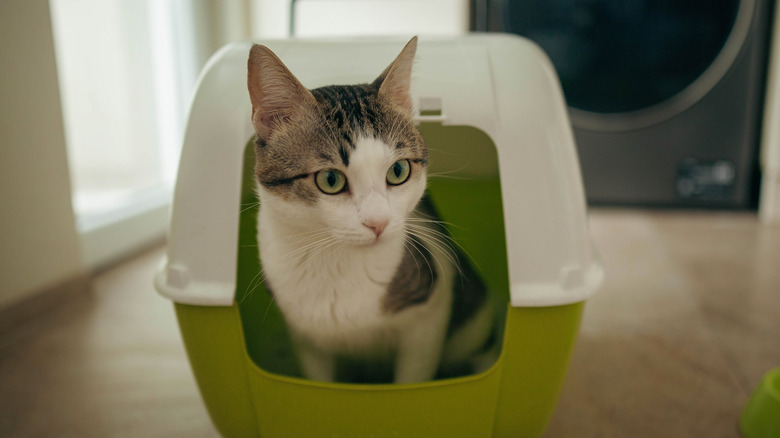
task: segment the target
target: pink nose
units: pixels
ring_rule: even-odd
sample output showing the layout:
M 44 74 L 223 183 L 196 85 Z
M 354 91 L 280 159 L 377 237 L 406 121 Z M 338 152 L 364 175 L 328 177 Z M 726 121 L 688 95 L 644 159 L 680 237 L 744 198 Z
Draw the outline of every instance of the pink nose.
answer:
M 388 223 L 388 220 L 375 220 L 377 221 L 371 220 L 373 221 L 367 221 L 362 224 L 373 231 L 372 232 L 376 235 L 377 239 L 383 232 Z

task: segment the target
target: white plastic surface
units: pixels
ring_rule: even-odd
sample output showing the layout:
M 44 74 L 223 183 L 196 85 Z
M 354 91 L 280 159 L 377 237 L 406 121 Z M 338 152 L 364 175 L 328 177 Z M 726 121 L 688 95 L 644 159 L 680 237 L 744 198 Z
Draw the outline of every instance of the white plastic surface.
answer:
M 559 82 L 550 61 L 533 43 L 519 37 L 493 34 L 441 39 L 420 39 L 414 71 L 412 95 L 415 103 L 441 100 L 442 116 L 434 116 L 445 124 L 474 126 L 489 135 L 498 148 L 512 306 L 550 306 L 584 301 L 601 286 L 604 271 L 590 241 L 582 183 L 575 146 Z M 173 206 L 167 259 L 155 280 L 159 293 L 181 303 L 207 305 L 232 305 L 234 298 L 242 159 L 245 143 L 253 133 L 249 118 L 251 108 L 246 88 L 246 61 L 251 42 L 228 45 L 212 58 L 201 77 L 188 122 Z M 348 41 L 286 41 L 265 42 L 309 89 L 325 85 L 367 82 L 374 79 L 406 44 L 404 39 Z
M 762 174 L 761 183 L 761 196 L 759 204 L 759 216 L 764 224 L 780 224 L 780 7 L 775 10 L 767 84 L 762 136 L 761 165 Z

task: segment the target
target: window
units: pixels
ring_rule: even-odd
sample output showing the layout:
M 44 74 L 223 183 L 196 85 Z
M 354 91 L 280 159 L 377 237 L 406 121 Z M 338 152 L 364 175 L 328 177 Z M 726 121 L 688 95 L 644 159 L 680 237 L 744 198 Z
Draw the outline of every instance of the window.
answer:
M 51 0 L 51 6 L 73 193 L 74 210 L 82 237 L 86 265 L 93 267 L 127 251 L 126 245 L 140 245 L 163 235 L 176 171 L 187 105 L 200 65 L 197 58 L 192 1 L 75 0 Z M 124 228 L 111 231 L 116 225 Z

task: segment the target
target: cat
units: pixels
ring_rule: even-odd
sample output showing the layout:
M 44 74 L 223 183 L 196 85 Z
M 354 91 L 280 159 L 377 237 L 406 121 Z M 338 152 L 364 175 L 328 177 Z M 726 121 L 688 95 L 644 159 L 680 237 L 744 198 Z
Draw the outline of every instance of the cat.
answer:
M 425 142 L 412 120 L 413 105 L 409 90 L 417 40 L 414 36 L 395 59 L 373 82 L 359 85 L 336 85 L 307 90 L 269 48 L 254 44 L 248 58 L 248 85 L 255 133 L 255 174 L 260 205 L 257 235 L 265 282 L 289 327 L 304 376 L 316 381 L 335 381 L 337 356 L 365 357 L 392 360 L 395 383 L 431 381 L 442 367 L 468 361 L 484 351 L 494 329 L 489 293 L 465 256 L 455 249 L 426 194 L 428 158 Z

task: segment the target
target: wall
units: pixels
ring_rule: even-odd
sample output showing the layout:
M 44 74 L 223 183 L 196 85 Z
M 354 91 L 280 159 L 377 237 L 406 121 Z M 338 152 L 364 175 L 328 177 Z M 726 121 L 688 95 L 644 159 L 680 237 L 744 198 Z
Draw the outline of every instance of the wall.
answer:
M 71 203 L 70 185 L 48 0 L 2 0 L 0 4 L 0 212 L 0 308 L 44 289 L 49 288 L 83 275 L 79 245 Z

